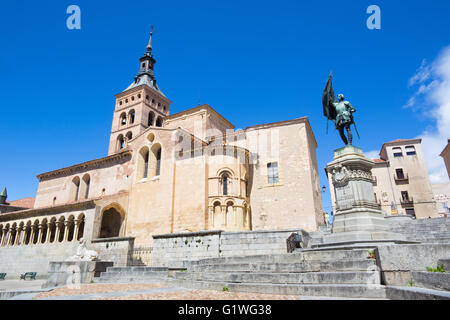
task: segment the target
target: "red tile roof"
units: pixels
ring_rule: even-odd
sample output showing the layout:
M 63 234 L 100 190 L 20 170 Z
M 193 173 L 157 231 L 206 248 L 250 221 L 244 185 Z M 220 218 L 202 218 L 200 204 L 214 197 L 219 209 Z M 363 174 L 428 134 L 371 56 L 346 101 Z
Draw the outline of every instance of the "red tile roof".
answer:
M 35 198 L 29 197 L 21 199 L 20 199 L 13 201 L 11 201 L 10 200 L 9 205 L 17 207 L 28 208 L 30 209 L 34 207 Z

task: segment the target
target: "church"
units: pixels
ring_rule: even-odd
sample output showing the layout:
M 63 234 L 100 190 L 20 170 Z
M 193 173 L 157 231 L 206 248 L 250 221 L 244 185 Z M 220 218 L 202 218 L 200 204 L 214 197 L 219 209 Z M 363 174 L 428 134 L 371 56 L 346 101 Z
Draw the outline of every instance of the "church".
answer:
M 18 263 L 47 265 L 50 260 L 63 259 L 73 251 L 79 239 L 83 238 L 92 243 L 105 239 L 133 239 L 135 246 L 152 246 L 152 235 L 211 230 L 234 232 L 299 228 L 311 232 L 324 222 L 316 155 L 317 144 L 307 117 L 272 123 L 258 124 L 237 131 L 232 123 L 206 103 L 171 115 L 171 101 L 161 91 L 154 74 L 155 59 L 152 52 L 151 35 L 145 53 L 139 60 L 139 70 L 130 86 L 116 96 L 107 156 L 36 175 L 39 183 L 33 207 L 6 211 L 0 214 L 0 264 L 2 268 L 15 267 Z M 36 257 L 25 261 L 29 256 Z

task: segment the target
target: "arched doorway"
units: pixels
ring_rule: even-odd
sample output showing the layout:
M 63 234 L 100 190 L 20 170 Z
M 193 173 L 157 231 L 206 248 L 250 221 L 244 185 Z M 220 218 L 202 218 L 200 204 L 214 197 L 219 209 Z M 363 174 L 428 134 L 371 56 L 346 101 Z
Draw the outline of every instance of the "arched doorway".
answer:
M 114 207 L 110 207 L 103 212 L 102 216 L 100 233 L 99 238 L 119 237 L 123 221 L 123 216 L 118 209 Z

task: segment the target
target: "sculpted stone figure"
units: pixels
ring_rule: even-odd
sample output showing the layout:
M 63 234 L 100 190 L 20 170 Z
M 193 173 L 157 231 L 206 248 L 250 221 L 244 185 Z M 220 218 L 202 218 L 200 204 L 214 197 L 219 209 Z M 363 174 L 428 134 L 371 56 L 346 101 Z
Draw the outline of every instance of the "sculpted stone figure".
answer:
M 94 261 L 98 258 L 98 254 L 96 251 L 92 250 L 87 250 L 86 245 L 86 240 L 82 237 L 79 242 L 79 246 L 78 247 L 75 255 L 68 258 L 66 261 Z
M 356 109 L 349 102 L 344 100 L 344 96 L 341 94 L 338 95 L 338 100 L 335 98 L 331 80 L 332 75 L 330 74 L 325 88 L 323 94 L 322 98 L 324 113 L 328 120 L 332 120 L 335 124 L 335 128 L 339 131 L 340 136 L 345 145 L 352 145 L 352 139 L 351 124 L 355 125 L 355 129 L 357 133 L 356 126 L 354 122 L 353 115 L 356 111 Z M 344 129 L 346 130 L 348 138 L 345 135 Z M 328 121 L 327 123 L 327 131 L 328 129 Z

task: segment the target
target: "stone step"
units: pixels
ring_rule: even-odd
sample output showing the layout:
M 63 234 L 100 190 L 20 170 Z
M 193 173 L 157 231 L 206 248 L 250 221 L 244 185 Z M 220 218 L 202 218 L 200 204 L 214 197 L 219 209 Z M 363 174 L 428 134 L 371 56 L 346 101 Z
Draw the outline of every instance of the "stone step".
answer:
M 420 272 L 414 271 L 410 273 L 414 286 L 438 290 L 450 291 L 450 273 L 428 272 Z
M 106 270 L 106 272 L 127 272 L 131 271 L 142 272 L 163 271 L 168 271 L 168 268 L 166 267 L 158 267 L 138 266 L 126 266 L 124 267 L 108 267 Z
M 302 251 L 289 254 L 288 253 L 284 254 L 259 255 L 251 256 L 238 256 L 204 259 L 190 263 L 190 265 L 224 264 L 249 263 L 295 263 L 304 261 L 323 260 L 331 261 L 336 260 L 363 260 L 368 258 L 368 251 L 364 249 L 365 250 L 330 250 Z
M 246 292 L 270 294 L 291 295 L 312 296 L 331 297 L 354 298 L 385 299 L 385 286 L 374 284 L 370 285 L 360 284 L 281 284 L 255 283 L 238 283 L 220 282 L 183 280 L 175 279 L 170 281 L 170 284 L 188 288 L 199 289 L 217 290 L 221 291 L 225 288 L 231 292 Z
M 214 272 L 176 272 L 173 276 L 177 279 L 200 281 L 214 281 L 236 283 L 262 283 L 285 284 L 380 284 L 380 272 L 374 271 L 367 272 L 363 271 L 359 271 L 355 272 L 320 272 L 298 273 L 236 273 Z
M 151 277 L 166 276 L 168 275 L 168 271 L 108 271 L 104 273 L 103 274 L 102 272 L 100 277 L 105 278 L 111 278 L 130 277 Z
M 302 272 L 351 271 L 371 271 L 376 270 L 375 260 L 365 259 L 367 260 L 341 260 L 329 261 L 329 262 L 320 260 L 306 261 L 295 263 L 266 263 L 262 264 L 258 263 L 247 263 L 225 264 L 193 265 L 187 270 L 197 272 L 201 271 L 205 272 L 209 271 L 216 272 L 222 271 L 227 272 Z
M 129 277 L 113 278 L 109 278 L 101 277 L 99 278 L 94 278 L 94 283 L 155 283 L 155 282 L 159 283 L 167 278 L 163 277 Z

